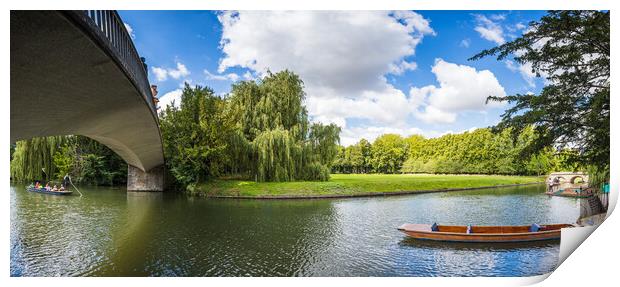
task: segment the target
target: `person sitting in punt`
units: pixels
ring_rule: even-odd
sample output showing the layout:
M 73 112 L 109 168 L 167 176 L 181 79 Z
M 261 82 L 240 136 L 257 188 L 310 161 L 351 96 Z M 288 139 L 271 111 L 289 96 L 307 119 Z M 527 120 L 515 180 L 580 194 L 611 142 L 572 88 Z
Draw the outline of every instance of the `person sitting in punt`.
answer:
M 61 184 L 60 188 L 57 190 L 61 191 L 64 191 L 65 190 L 64 185 Z
M 45 190 L 50 191 L 51 189 L 50 184 L 49 186 L 49 181 L 47 184 L 46 182 Z
M 35 182 L 34 187 L 35 189 L 39 189 L 40 188 L 40 184 L 37 180 L 37 182 Z
M 52 191 L 58 191 L 58 189 L 57 185 L 54 185 L 52 189 Z

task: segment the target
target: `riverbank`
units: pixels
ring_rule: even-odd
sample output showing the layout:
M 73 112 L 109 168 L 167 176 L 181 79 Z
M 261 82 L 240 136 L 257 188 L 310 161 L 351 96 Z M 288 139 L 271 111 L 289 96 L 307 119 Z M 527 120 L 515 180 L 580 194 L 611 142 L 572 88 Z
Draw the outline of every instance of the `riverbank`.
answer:
M 396 174 L 392 175 L 380 174 L 332 174 L 330 180 L 325 182 L 313 181 L 283 182 L 256 182 L 252 181 L 220 179 L 197 185 L 193 190 L 185 192 L 191 195 L 221 198 L 255 198 L 259 199 L 316 198 L 353 197 L 368 196 L 377 196 L 461 190 L 540 183 L 544 181 L 543 177 L 529 176 L 474 175 L 441 175 L 419 174 Z

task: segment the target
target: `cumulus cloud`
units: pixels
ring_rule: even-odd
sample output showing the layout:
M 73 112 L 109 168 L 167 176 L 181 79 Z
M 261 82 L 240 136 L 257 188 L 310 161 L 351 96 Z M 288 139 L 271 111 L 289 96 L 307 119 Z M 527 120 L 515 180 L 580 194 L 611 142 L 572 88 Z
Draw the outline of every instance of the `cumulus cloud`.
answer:
M 177 62 L 177 68 L 175 69 L 168 69 L 168 75 L 175 79 L 179 79 L 179 78 L 188 76 L 190 73 L 186 67 L 186 66 L 179 62 Z
M 169 77 L 177 80 L 181 78 L 186 77 L 191 74 L 185 65 L 180 62 L 176 62 L 176 68 L 169 68 L 157 67 L 153 66 L 151 69 L 157 80 L 158 81 L 166 81 Z
M 152 67 L 151 69 L 157 80 L 158 81 L 165 81 L 167 78 L 168 77 L 167 72 L 165 69 L 158 67 Z
M 312 121 L 337 124 L 344 128 L 343 136 L 351 133 L 346 120 L 354 118 L 364 119 L 373 125 L 388 124 L 392 126 L 405 126 L 406 117 L 412 112 L 404 93 L 387 82 L 386 75 L 391 74 L 398 75 L 417 68 L 417 64 L 412 59 L 415 55 L 415 49 L 425 36 L 435 34 L 428 20 L 413 11 L 323 11 L 319 12 L 297 11 L 229 11 L 221 13 L 218 17 L 223 27 L 220 45 L 224 56 L 219 62 L 218 73 L 223 74 L 231 67 L 248 68 L 253 74 L 244 74 L 245 79 L 264 76 L 268 69 L 274 72 L 289 69 L 300 75 L 304 82 L 307 95 L 306 104 Z
M 135 36 L 133 28 L 128 24 L 127 23 L 123 23 L 129 35 L 132 39 L 135 39 Z
M 458 112 L 465 111 L 483 111 L 489 108 L 501 107 L 503 103 L 493 102 L 486 103 L 487 96 L 506 96 L 505 91 L 493 73 L 487 70 L 478 71 L 474 68 L 469 66 L 456 64 L 447 62 L 441 59 L 436 59 L 432 70 L 440 86 L 431 85 L 420 88 L 416 87 L 412 87 L 409 92 L 409 103 L 414 107 L 418 109 L 414 116 L 423 121 L 429 123 L 451 123 L 455 121 Z
M 235 73 L 221 74 L 213 74 L 207 70 L 205 68 L 204 72 L 207 78 L 207 79 L 211 80 L 222 81 L 230 81 L 234 82 L 239 80 L 240 76 Z
M 182 91 L 182 89 L 177 89 L 167 93 L 160 97 L 159 98 L 158 108 L 164 109 L 169 105 L 173 106 L 178 107 L 180 106 Z
M 411 111 L 411 108 L 405 95 L 399 90 L 389 86 L 385 90 L 375 91 L 363 91 L 361 95 L 356 98 L 342 97 L 309 97 L 307 100 L 307 107 L 314 121 L 326 123 L 335 123 L 340 126 L 346 128 L 346 118 L 366 119 L 378 124 L 387 124 L 391 125 L 404 124 L 404 120 Z
M 501 25 L 493 20 L 498 21 L 504 20 L 505 16 L 501 15 L 491 15 L 490 19 L 483 15 L 479 14 L 475 15 L 477 26 L 473 29 L 478 32 L 483 39 L 494 42 L 499 45 L 506 43 L 503 33 L 503 29 Z
M 221 45 L 225 56 L 220 62 L 218 72 L 223 73 L 227 68 L 237 66 L 249 68 L 263 74 L 268 69 L 279 71 L 288 68 L 300 74 L 310 89 L 319 86 L 329 87 L 341 91 L 355 91 L 380 88 L 384 86 L 383 75 L 392 72 L 398 72 L 397 67 L 409 68 L 414 67 L 412 62 L 403 63 L 403 58 L 414 55 L 416 46 L 426 34 L 434 33 L 425 19 L 413 12 L 400 11 L 394 14 L 382 11 L 372 12 L 331 12 L 285 11 L 242 11 L 240 12 L 224 12 L 218 16 L 223 26 Z

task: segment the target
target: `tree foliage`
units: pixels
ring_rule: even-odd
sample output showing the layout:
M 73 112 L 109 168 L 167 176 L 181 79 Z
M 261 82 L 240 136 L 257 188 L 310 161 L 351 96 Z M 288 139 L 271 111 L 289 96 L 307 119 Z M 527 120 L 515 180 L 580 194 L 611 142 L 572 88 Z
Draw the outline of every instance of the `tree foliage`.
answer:
M 384 134 L 376 139 L 371 148 L 371 165 L 376 172 L 385 173 L 396 173 L 400 171 L 403 163 L 406 159 L 407 147 L 406 141 L 399 135 L 395 134 Z
M 54 154 L 61 149 L 65 138 L 57 135 L 52 137 L 47 137 L 35 138 L 16 142 L 15 149 L 11 163 L 10 171 L 12 179 L 19 181 L 41 180 L 48 181 L 54 179 L 57 167 L 54 163 Z
M 170 104 L 160 115 L 160 123 L 166 161 L 168 169 L 180 184 L 186 185 L 204 180 L 214 176 L 219 176 L 226 162 L 225 153 L 227 146 L 227 141 L 231 136 L 231 125 L 222 112 L 226 104 L 225 100 L 218 96 L 209 88 L 197 86 L 193 88 L 186 84 L 183 90 L 179 107 Z
M 531 22 L 527 31 L 521 36 L 500 46 L 483 51 L 470 59 L 475 60 L 488 56 L 496 56 L 499 61 L 512 56 L 516 62 L 525 65 L 531 65 L 531 69 L 537 76 L 546 78 L 547 84 L 538 95 L 532 94 L 519 94 L 502 97 L 488 97 L 492 101 L 506 101 L 512 105 L 502 116 L 502 121 L 498 124 L 497 129 L 511 128 L 514 135 L 518 134 L 524 129 L 533 125 L 539 136 L 523 150 L 522 156 L 527 157 L 543 151 L 551 145 L 558 150 L 569 149 L 575 152 L 567 154 L 567 160 L 583 167 L 591 165 L 598 166 L 598 170 L 608 170 L 610 155 L 610 21 L 610 11 L 551 11 L 538 21 Z
M 290 71 L 283 71 L 278 73 L 268 73 L 266 77 L 259 81 L 244 81 L 233 84 L 230 94 L 224 98 L 215 96 L 211 89 L 186 86 L 183 91 L 180 108 L 169 106 L 161 113 L 160 118 L 165 153 L 169 169 L 181 184 L 188 185 L 220 176 L 239 176 L 262 181 L 327 180 L 333 159 L 336 156 L 340 130 L 336 125 L 310 124 L 307 111 L 303 103 L 305 98 L 303 83 L 299 77 Z
M 112 185 L 126 182 L 127 166 L 122 159 L 107 147 L 87 137 L 81 136 L 50 136 L 31 139 L 17 142 L 11 163 L 11 178 L 18 181 L 27 181 L 40 180 L 47 181 L 60 179 L 67 174 L 71 175 L 73 182 L 78 183 L 100 185 Z
M 519 175 L 539 175 L 558 170 L 571 170 L 575 168 L 568 163 L 570 152 L 566 150 L 559 152 L 549 147 L 526 158 L 521 157 L 522 151 L 535 140 L 538 135 L 533 127 L 528 127 L 518 134 L 516 140 L 512 136 L 512 129 L 507 129 L 499 133 L 494 133 L 488 128 L 479 129 L 459 134 L 449 134 L 436 138 L 427 139 L 419 135 L 413 135 L 404 139 L 397 135 L 389 134 L 379 136 L 371 146 L 364 138 L 356 144 L 346 147 L 339 147 L 332 171 L 343 173 L 365 173 L 369 172 L 386 173 L 435 173 L 458 174 L 496 174 Z M 361 152 L 363 146 L 372 151 L 368 153 Z

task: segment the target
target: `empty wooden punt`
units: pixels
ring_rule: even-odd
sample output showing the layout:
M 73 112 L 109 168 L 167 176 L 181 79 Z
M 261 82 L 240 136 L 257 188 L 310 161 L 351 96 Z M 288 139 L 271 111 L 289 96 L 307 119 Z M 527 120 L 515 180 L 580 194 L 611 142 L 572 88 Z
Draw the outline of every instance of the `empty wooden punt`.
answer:
M 561 228 L 575 227 L 573 224 L 559 224 L 520 226 L 464 226 L 417 224 L 404 224 L 397 228 L 411 237 L 416 239 L 442 241 L 457 242 L 478 242 L 482 243 L 513 242 L 525 242 L 545 240 L 558 240 L 561 236 Z

